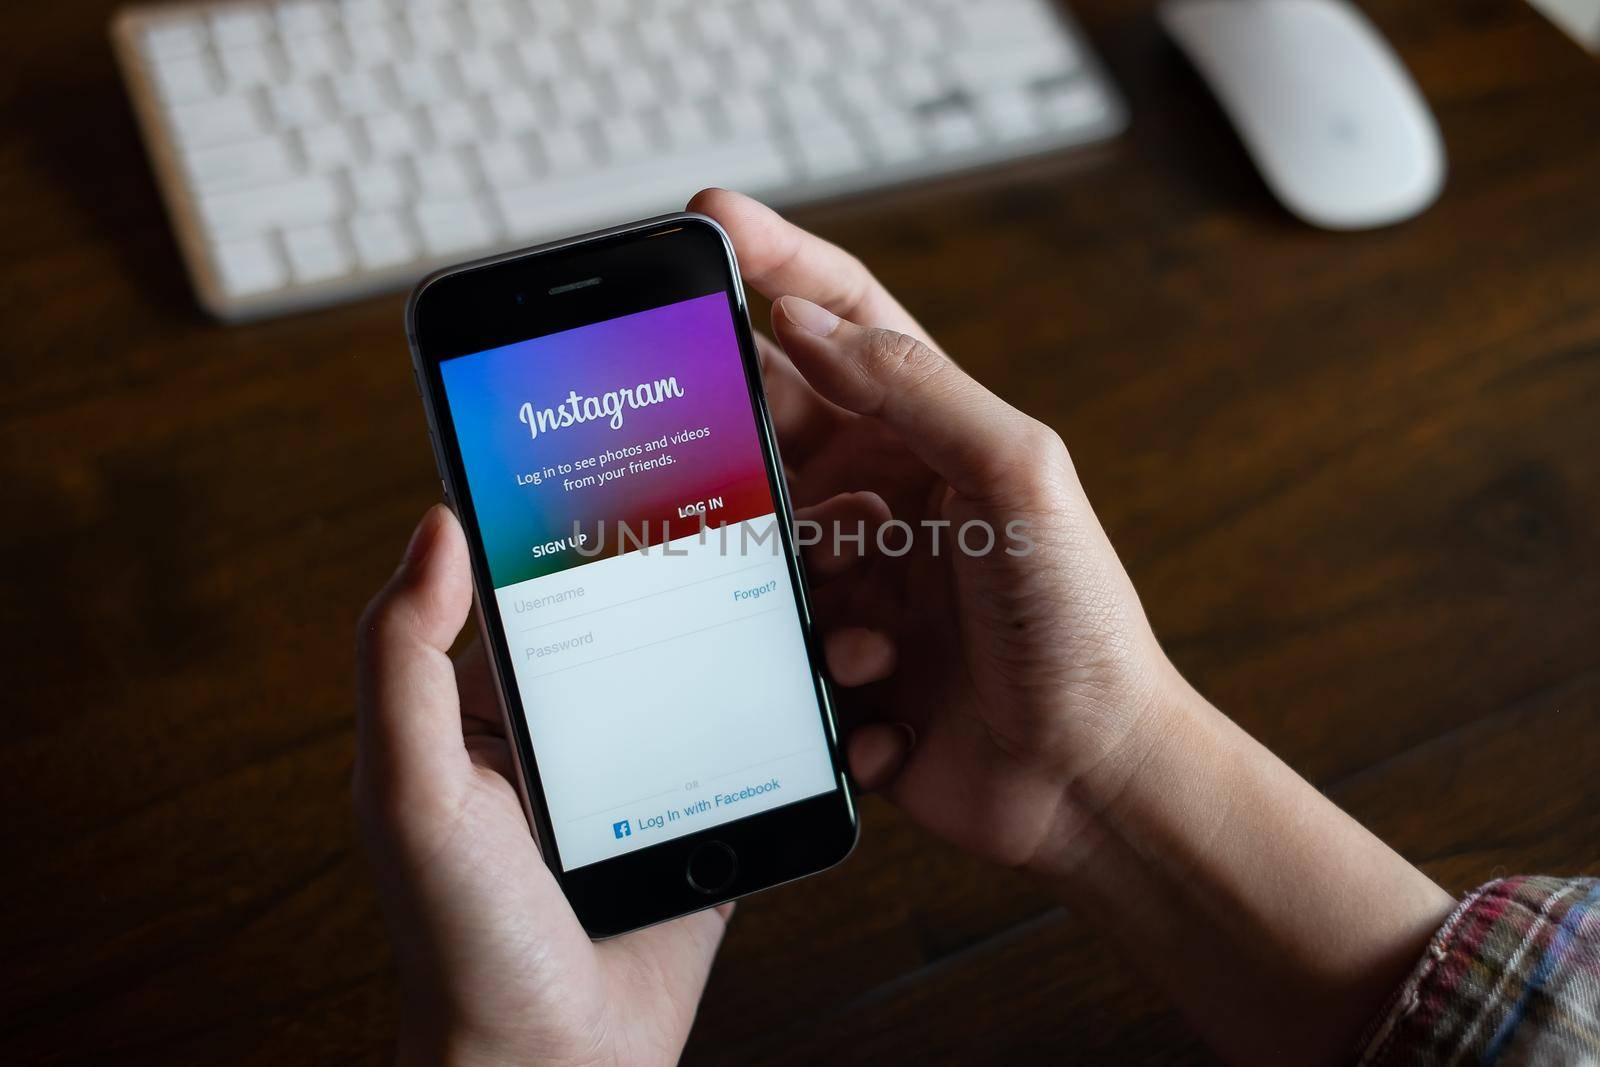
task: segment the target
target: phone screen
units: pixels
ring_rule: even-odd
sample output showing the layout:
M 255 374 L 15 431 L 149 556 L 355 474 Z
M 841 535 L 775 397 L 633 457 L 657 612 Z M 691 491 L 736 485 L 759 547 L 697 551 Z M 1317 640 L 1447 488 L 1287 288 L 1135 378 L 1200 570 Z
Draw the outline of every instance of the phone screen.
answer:
M 504 633 L 562 869 L 569 870 L 838 789 L 761 437 L 728 292 L 719 291 L 442 361 L 439 371 L 494 592 L 483 611 Z

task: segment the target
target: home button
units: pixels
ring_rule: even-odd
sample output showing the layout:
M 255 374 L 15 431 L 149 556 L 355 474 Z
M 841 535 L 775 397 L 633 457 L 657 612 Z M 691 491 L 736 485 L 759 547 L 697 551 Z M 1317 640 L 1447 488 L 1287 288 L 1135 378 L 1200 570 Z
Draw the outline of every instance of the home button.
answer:
M 686 871 L 687 880 L 694 889 L 705 894 L 714 894 L 726 889 L 733 880 L 737 871 L 737 859 L 733 849 L 718 840 L 700 844 L 689 856 Z

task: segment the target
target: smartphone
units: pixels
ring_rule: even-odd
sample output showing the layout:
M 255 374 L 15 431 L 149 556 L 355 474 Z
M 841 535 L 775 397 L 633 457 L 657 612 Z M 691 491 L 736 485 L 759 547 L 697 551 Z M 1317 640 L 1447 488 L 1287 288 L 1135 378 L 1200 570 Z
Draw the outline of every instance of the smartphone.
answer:
M 418 284 L 407 306 L 407 331 L 443 490 L 468 536 L 479 621 L 516 758 L 519 790 L 544 857 L 590 936 L 605 937 L 689 913 L 823 870 L 848 856 L 859 832 L 793 530 L 791 509 L 732 246 L 713 219 L 677 213 L 436 272 Z

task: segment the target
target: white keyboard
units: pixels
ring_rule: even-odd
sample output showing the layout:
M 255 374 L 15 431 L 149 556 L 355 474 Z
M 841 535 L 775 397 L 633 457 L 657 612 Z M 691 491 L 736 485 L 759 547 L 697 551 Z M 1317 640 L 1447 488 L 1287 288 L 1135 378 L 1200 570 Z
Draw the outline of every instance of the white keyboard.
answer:
M 719 184 L 787 205 L 1106 138 L 1125 125 L 1125 109 L 1061 9 L 1048 0 L 283 0 L 134 8 L 117 17 L 112 36 L 200 303 L 221 318 L 236 320 L 329 304 L 408 284 L 437 266 L 673 209 L 699 188 Z

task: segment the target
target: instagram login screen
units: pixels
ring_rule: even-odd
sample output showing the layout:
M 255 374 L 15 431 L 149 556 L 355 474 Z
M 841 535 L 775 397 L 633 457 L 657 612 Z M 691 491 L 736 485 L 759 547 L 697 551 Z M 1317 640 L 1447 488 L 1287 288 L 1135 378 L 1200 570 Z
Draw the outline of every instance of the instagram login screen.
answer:
M 484 609 L 504 628 L 563 868 L 570 869 L 832 790 L 836 786 L 805 648 L 727 297 L 717 293 L 445 361 L 440 369 L 496 596 Z

